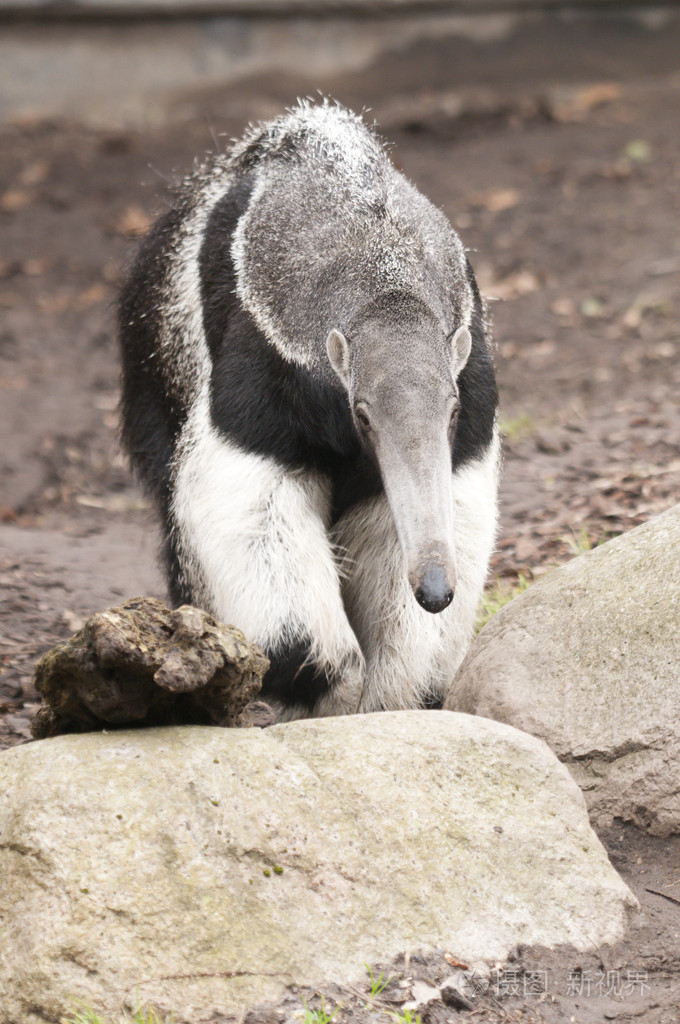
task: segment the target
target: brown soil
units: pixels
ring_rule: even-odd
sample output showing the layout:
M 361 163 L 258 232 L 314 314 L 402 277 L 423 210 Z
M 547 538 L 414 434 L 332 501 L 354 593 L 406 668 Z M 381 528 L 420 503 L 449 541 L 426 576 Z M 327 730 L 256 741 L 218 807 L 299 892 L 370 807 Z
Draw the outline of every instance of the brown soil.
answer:
M 576 27 L 561 27 L 559 35 L 516 39 L 481 52 L 466 43 L 458 56 L 432 42 L 343 81 L 261 80 L 223 94 L 183 98 L 198 116 L 140 133 L 96 133 L 68 123 L 26 123 L 0 128 L 0 402 L 0 569 L 2 628 L 0 639 L 0 747 L 27 741 L 36 698 L 31 675 L 37 658 L 58 640 L 70 635 L 89 613 L 137 594 L 164 595 L 156 564 L 153 518 L 126 468 L 116 444 L 117 356 L 111 310 L 122 268 L 134 249 L 135 237 L 165 204 L 165 183 L 190 169 L 194 157 L 242 130 L 245 119 L 267 115 L 318 87 L 357 107 L 369 106 L 395 146 L 394 159 L 458 226 L 492 307 L 506 439 L 501 531 L 494 576 L 509 586 L 519 573 L 537 575 L 589 545 L 644 521 L 675 502 L 680 482 L 680 338 L 678 331 L 680 269 L 679 32 L 617 35 L 618 28 L 585 39 Z M 587 955 L 521 953 L 514 967 L 549 972 L 548 996 L 481 996 L 473 1020 L 676 1022 L 680 1019 L 680 906 L 645 887 L 680 897 L 680 840 L 657 841 L 623 826 L 603 838 L 616 865 L 641 899 L 643 916 L 622 949 Z M 596 983 L 601 960 L 607 969 L 645 972 L 631 992 L 605 997 Z M 413 957 L 404 975 L 442 978 L 449 965 L 440 957 L 422 964 Z M 375 1018 L 347 993 L 339 1020 Z M 422 1021 L 458 1019 L 456 1011 L 429 1008 Z M 579 967 L 593 979 L 577 993 L 568 973 Z

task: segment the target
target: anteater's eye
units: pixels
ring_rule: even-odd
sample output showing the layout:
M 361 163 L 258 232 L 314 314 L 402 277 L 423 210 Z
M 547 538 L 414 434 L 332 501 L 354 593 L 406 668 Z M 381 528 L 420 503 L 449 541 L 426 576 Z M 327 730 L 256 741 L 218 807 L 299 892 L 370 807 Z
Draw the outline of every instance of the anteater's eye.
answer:
M 370 430 L 371 425 L 370 420 L 364 408 L 358 406 L 355 410 L 355 414 L 357 421 L 362 429 L 362 430 L 366 431 Z

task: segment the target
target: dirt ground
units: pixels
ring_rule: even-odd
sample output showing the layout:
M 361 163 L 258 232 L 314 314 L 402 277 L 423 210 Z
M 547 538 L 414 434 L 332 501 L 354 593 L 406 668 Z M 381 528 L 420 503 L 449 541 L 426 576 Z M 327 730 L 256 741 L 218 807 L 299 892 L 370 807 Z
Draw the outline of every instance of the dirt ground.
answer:
M 165 594 L 156 565 L 153 516 L 129 474 L 116 442 L 118 363 L 111 308 L 122 271 L 141 233 L 166 203 L 166 184 L 190 170 L 195 156 L 224 145 L 251 118 L 267 116 L 318 87 L 357 108 L 369 107 L 394 148 L 393 159 L 449 216 L 467 245 L 494 320 L 505 444 L 501 534 L 493 567 L 496 588 L 509 589 L 521 574 L 529 580 L 593 544 L 631 528 L 675 503 L 680 489 L 680 145 L 680 32 L 591 32 L 563 26 L 508 41 L 493 54 L 469 44 L 424 44 L 343 80 L 256 80 L 224 93 L 181 98 L 177 118 L 143 132 L 92 132 L 70 123 L 26 122 L 0 127 L 0 609 L 0 747 L 27 741 L 36 700 L 31 671 L 40 654 L 75 630 L 89 613 L 136 594 Z M 478 995 L 469 1018 L 487 1021 L 639 1021 L 650 1024 L 680 1021 L 680 839 L 655 840 L 623 825 L 603 837 L 613 861 L 640 899 L 643 914 L 622 948 L 584 956 L 523 951 L 516 962 L 520 988 Z M 414 955 L 408 967 L 393 965 L 392 974 L 441 980 L 450 969 L 442 956 L 421 963 Z M 375 1020 L 362 1001 L 347 994 L 337 1020 Z M 423 1024 L 463 1018 L 468 1014 L 432 1005 L 422 1013 Z M 547 993 L 525 991 L 531 971 L 547 971 Z M 621 971 L 619 987 L 595 983 L 602 970 Z

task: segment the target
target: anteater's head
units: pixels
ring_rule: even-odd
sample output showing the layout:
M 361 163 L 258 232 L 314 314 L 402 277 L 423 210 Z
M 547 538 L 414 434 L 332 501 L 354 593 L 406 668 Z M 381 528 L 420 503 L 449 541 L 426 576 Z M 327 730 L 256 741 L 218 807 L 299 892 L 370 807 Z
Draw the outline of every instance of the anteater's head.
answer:
M 452 488 L 452 450 L 459 407 L 458 377 L 470 354 L 471 337 L 466 324 L 443 325 L 424 305 L 413 299 L 388 297 L 368 307 L 344 332 L 333 328 L 327 336 L 327 352 L 330 363 L 346 389 L 355 427 L 365 449 L 378 464 L 403 553 L 408 579 L 418 603 L 429 612 L 438 613 L 451 603 L 457 581 L 454 545 L 454 508 Z

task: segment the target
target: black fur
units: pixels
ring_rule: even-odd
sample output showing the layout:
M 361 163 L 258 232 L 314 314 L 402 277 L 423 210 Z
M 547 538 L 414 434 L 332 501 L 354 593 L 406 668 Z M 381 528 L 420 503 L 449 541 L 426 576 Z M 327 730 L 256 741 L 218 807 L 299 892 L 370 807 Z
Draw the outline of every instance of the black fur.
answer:
M 316 703 L 335 684 L 335 680 L 309 662 L 310 643 L 298 642 L 286 644 L 265 651 L 270 660 L 270 667 L 265 676 L 260 698 L 265 701 L 277 701 L 288 707 L 296 705 L 308 712 L 312 711 Z
M 166 507 L 169 496 L 169 468 L 178 434 L 186 415 L 186 409 L 172 390 L 167 387 L 157 349 L 157 341 L 161 329 L 159 310 L 166 269 L 164 255 L 181 225 L 183 214 L 181 207 L 170 211 L 160 218 L 144 241 L 128 276 L 118 309 L 119 329 L 122 341 L 123 384 L 121 401 L 122 439 L 145 487 Z
M 122 351 L 121 437 L 136 471 L 147 492 L 155 499 L 161 513 L 162 549 L 171 598 L 174 604 L 190 603 L 191 595 L 182 582 L 180 565 L 175 548 L 170 519 L 170 468 L 178 435 L 186 416 L 186 407 L 177 394 L 167 386 L 156 346 L 160 328 L 160 307 L 167 268 L 162 255 L 172 244 L 180 228 L 185 211 L 181 203 L 159 219 L 145 239 L 130 270 L 118 307 L 118 320 Z
M 459 415 L 452 450 L 452 465 L 454 470 L 481 456 L 492 440 L 498 397 L 492 358 L 486 336 L 483 305 L 471 265 L 467 260 L 467 273 L 474 297 L 474 307 L 470 328 L 472 343 L 470 357 L 458 378 L 459 398 Z

